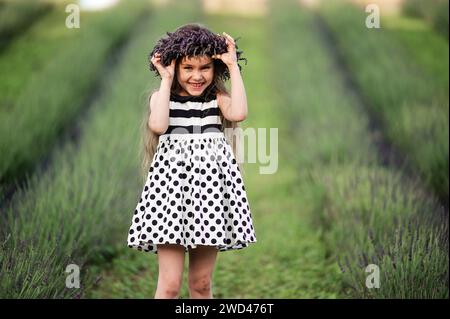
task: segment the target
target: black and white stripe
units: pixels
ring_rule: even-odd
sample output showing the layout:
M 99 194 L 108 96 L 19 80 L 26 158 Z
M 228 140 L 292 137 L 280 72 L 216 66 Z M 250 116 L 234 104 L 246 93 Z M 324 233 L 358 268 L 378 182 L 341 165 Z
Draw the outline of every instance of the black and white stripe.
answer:
M 216 99 L 205 102 L 200 100 L 194 101 L 193 99 L 183 102 L 172 98 L 170 102 L 169 119 L 169 126 L 164 134 L 192 134 L 210 132 L 221 132 L 222 126 L 219 109 Z

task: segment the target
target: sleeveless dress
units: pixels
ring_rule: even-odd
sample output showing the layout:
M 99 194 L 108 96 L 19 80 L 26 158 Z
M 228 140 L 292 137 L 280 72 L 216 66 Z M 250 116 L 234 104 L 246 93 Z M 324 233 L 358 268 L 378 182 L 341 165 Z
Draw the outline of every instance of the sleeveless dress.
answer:
M 232 149 L 222 130 L 222 125 L 216 95 L 182 96 L 171 93 L 169 108 L 169 126 L 166 132 L 159 136 L 159 141 L 138 203 L 135 209 L 128 235 L 128 247 L 147 252 L 157 253 L 157 244 L 176 244 L 184 246 L 186 253 L 190 249 L 194 249 L 199 245 L 215 246 L 220 251 L 241 249 L 257 241 L 250 209 L 243 180 Z

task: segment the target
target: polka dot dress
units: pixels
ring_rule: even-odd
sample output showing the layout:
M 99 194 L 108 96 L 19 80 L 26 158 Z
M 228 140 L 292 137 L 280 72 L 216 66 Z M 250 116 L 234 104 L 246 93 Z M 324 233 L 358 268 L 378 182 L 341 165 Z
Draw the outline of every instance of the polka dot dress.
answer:
M 195 249 L 197 245 L 207 245 L 214 246 L 220 251 L 241 249 L 257 241 L 244 183 L 232 149 L 221 129 L 221 121 L 216 96 L 183 96 L 171 94 L 169 106 L 169 126 L 166 132 L 159 136 L 159 140 L 140 199 L 135 209 L 128 235 L 128 247 L 147 252 L 157 253 L 157 244 L 176 244 L 184 246 L 186 253 L 190 249 Z

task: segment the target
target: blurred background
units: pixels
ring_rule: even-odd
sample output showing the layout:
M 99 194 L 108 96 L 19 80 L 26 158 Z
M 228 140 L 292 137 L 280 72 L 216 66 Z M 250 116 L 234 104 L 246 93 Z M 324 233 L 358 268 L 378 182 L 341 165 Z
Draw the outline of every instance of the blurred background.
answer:
M 219 254 L 214 275 L 213 293 L 216 298 L 448 298 L 449 98 L 448 1 L 442 0 L 326 0 L 168 0 L 26 1 L 0 0 L 0 298 L 153 298 L 157 282 L 157 255 L 130 250 L 126 245 L 127 231 L 143 185 L 139 172 L 142 122 L 149 92 L 160 86 L 157 78 L 149 72 L 147 56 L 160 37 L 185 23 L 200 22 L 215 32 L 232 34 L 248 62 L 242 70 L 250 112 L 242 128 L 278 128 L 278 169 L 275 174 L 263 175 L 258 169 L 268 163 L 245 163 L 244 177 L 258 242 L 245 249 Z M 66 288 L 66 266 L 73 263 L 81 268 L 81 289 Z M 379 288 L 368 287 L 366 267 L 373 263 L 379 270 Z M 181 298 L 189 297 L 185 280 Z M 379 28 L 370 27 L 379 14 Z

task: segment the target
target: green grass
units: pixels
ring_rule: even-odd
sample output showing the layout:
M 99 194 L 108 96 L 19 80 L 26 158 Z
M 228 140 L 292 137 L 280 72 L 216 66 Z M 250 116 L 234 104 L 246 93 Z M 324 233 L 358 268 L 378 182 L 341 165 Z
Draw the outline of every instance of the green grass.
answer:
M 66 14 L 62 7 L 57 7 L 48 15 L 32 26 L 29 30 L 13 41 L 8 49 L 4 51 L 0 57 L 0 69 L 3 74 L 8 74 L 7 78 L 0 82 L 1 101 L 0 108 L 2 112 L 7 112 L 16 107 L 17 99 L 32 76 L 39 74 L 51 61 L 50 56 L 58 54 L 72 42 L 80 41 L 81 29 L 67 29 L 64 23 Z M 86 29 L 91 29 L 91 22 L 99 21 L 100 14 L 83 13 L 83 27 L 85 27 L 84 23 L 86 23 Z
M 0 2 L 0 51 L 16 36 L 27 29 L 31 25 L 45 14 L 49 12 L 52 8 L 51 3 L 37 1 L 21 0 L 14 1 L 4 1 Z
M 448 57 L 448 42 L 438 36 L 423 22 L 412 19 L 391 17 L 383 19 L 383 24 L 380 30 L 368 30 L 361 21 L 364 21 L 364 12 L 352 6 L 343 6 L 327 4 L 320 12 L 334 36 L 339 50 L 343 55 L 361 92 L 367 101 L 373 113 L 380 121 L 387 137 L 410 161 L 422 176 L 423 180 L 436 194 L 441 200 L 448 203 L 449 184 L 448 179 L 449 113 L 448 74 L 449 70 Z
M 440 212 L 426 194 L 420 193 L 421 185 L 405 180 L 401 175 L 380 167 L 359 167 L 338 165 L 330 168 L 326 174 L 315 172 L 314 181 L 323 188 L 325 208 L 317 214 L 317 221 L 326 229 L 324 238 L 330 250 L 335 251 L 344 275 L 344 291 L 352 298 L 448 298 L 448 224 L 446 220 L 446 212 Z M 364 270 L 368 264 L 374 264 L 380 267 L 380 289 L 367 289 L 364 284 L 367 274 Z
M 1 96 L 0 123 L 0 152 L 2 156 L 0 163 L 0 180 L 2 184 L 9 184 L 29 174 L 39 160 L 50 151 L 57 138 L 83 108 L 91 89 L 101 78 L 101 71 L 113 49 L 121 40 L 125 38 L 142 12 L 145 2 L 131 1 L 100 14 L 83 13 L 83 20 L 80 29 L 67 29 L 64 24 L 64 7 L 55 8 L 54 12 L 43 19 L 13 44 L 0 58 L 0 73 L 9 75 L 0 87 Z
M 149 48 L 149 35 L 156 37 L 153 20 L 148 19 L 136 34 L 132 35 L 131 43 L 124 53 L 121 63 L 104 85 L 104 91 L 92 107 L 86 120 L 80 127 L 82 134 L 77 144 L 69 144 L 55 153 L 51 168 L 44 173 L 39 171 L 28 181 L 27 189 L 20 189 L 15 195 L 11 204 L 2 213 L 2 244 L 0 255 L 0 271 L 2 278 L 0 285 L 0 293 L 2 298 L 67 298 L 82 294 L 95 280 L 95 274 L 89 272 L 85 262 L 103 262 L 114 255 L 114 243 L 126 241 L 126 229 L 131 213 L 129 204 L 136 200 L 135 190 L 139 188 L 138 167 L 138 139 L 140 118 L 146 109 L 144 105 L 146 85 L 151 78 L 147 70 L 146 52 Z M 81 268 L 83 291 L 66 289 L 64 268 L 70 263 L 77 263 Z M 114 22 L 123 28 L 119 14 Z
M 309 193 L 316 202 L 316 208 L 310 217 L 318 228 L 322 229 L 322 237 L 329 256 L 338 260 L 344 272 L 336 277 L 342 284 L 341 294 L 355 298 L 442 298 L 448 296 L 448 237 L 446 240 L 446 219 L 438 214 L 434 201 L 425 194 L 421 183 L 392 168 L 379 166 L 375 150 L 367 128 L 367 117 L 359 111 L 357 103 L 343 86 L 343 78 L 332 63 L 333 58 L 320 36 L 311 13 L 299 9 L 294 1 L 277 2 L 274 18 L 273 61 L 283 61 L 278 70 L 270 76 L 279 81 L 280 105 L 288 126 L 292 128 L 289 142 L 296 146 L 290 150 L 290 156 L 296 160 L 300 176 L 299 183 L 304 184 L 305 193 Z M 366 289 L 364 268 L 371 262 L 376 263 L 381 269 L 381 289 Z M 402 234 L 403 242 L 399 244 L 397 233 Z M 278 49 L 289 43 L 289 50 Z
M 443 93 L 447 92 L 447 98 L 448 96 L 449 74 L 448 70 L 449 64 L 448 60 L 449 52 L 449 47 L 448 42 L 441 40 L 443 39 L 422 20 L 408 17 L 398 16 L 388 16 L 383 18 L 384 31 L 391 37 L 399 41 L 405 48 L 408 56 L 414 60 L 423 70 L 433 78 L 433 85 L 436 86 L 436 91 Z
M 445 37 L 448 42 L 449 36 L 449 4 L 448 0 L 434 0 L 430 1 L 412 0 L 407 0 L 403 2 L 402 10 L 405 15 L 413 17 L 422 19 Z

